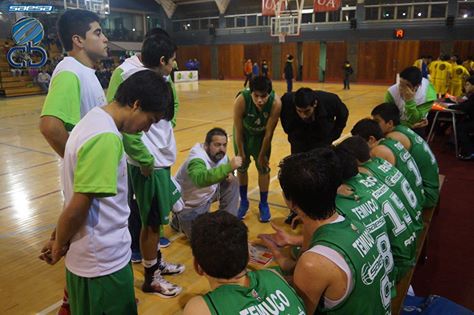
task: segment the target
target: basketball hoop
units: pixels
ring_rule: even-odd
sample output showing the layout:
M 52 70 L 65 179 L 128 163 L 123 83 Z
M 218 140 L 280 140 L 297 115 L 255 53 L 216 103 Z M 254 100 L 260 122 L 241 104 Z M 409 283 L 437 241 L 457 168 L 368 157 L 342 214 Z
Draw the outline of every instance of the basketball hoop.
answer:
M 110 0 L 64 0 L 64 10 L 73 9 L 82 9 L 91 11 L 96 13 L 102 18 L 104 18 L 110 14 Z
M 303 6 L 304 6 L 304 0 L 294 0 L 293 4 L 292 0 L 272 0 L 275 13 L 275 16 L 271 17 L 270 22 L 270 35 L 274 37 L 278 37 L 280 43 L 286 42 L 285 41 L 286 36 L 299 36 L 300 34 L 301 23 Z M 296 8 L 293 6 L 296 5 Z
M 285 38 L 287 34 L 286 32 L 281 32 L 283 33 L 278 34 L 279 39 L 279 43 L 283 43 L 285 42 Z

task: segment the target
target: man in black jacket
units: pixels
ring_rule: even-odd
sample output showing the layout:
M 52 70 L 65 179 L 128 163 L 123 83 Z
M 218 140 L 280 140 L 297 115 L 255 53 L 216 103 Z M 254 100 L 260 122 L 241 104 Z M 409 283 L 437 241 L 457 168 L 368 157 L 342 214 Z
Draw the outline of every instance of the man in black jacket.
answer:
M 287 58 L 286 63 L 284 69 L 284 77 L 286 81 L 287 85 L 287 91 L 288 93 L 292 92 L 294 75 L 293 72 L 293 63 L 294 57 L 291 55 L 287 55 Z
M 291 154 L 306 152 L 316 148 L 330 145 L 333 141 L 339 138 L 346 124 L 348 117 L 348 110 L 346 106 L 336 94 L 322 91 L 314 91 L 309 88 L 301 88 L 297 91 L 284 94 L 281 99 L 282 103 L 282 107 L 280 117 L 283 128 L 288 137 L 291 147 Z M 284 223 L 292 224 L 293 220 L 296 215 L 291 211 Z
M 309 88 L 300 88 L 297 92 L 287 93 L 282 97 L 281 123 L 291 145 L 291 154 L 309 151 L 315 148 L 329 145 L 335 140 L 339 138 L 346 124 L 348 117 L 348 110 L 346 106 L 336 94 L 322 91 L 314 91 Z

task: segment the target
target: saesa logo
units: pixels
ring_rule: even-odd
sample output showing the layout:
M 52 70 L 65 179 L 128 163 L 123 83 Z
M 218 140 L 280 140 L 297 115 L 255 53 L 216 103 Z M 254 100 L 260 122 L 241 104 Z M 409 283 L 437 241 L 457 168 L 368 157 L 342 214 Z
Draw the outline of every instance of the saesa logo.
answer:
M 40 21 L 31 17 L 24 17 L 15 22 L 12 28 L 12 37 L 17 46 L 12 47 L 7 54 L 8 63 L 15 68 L 39 68 L 45 65 L 48 59 L 46 50 L 38 45 L 44 37 L 44 28 Z

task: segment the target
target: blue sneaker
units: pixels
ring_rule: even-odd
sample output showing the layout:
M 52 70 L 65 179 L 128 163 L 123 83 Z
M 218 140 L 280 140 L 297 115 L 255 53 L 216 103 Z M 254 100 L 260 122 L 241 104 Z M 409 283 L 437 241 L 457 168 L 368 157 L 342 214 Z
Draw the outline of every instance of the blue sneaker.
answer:
M 133 263 L 141 263 L 142 259 L 141 253 L 139 252 L 133 252 L 132 250 L 131 261 Z
M 270 210 L 269 207 L 268 203 L 264 203 L 260 202 L 259 204 L 260 222 L 265 223 L 269 222 L 271 218 Z
M 162 237 L 160 237 L 159 243 L 161 248 L 166 248 L 166 247 L 170 246 L 171 242 L 168 238 Z
M 241 199 L 239 208 L 238 213 L 238 218 L 241 220 L 245 217 L 249 208 L 249 203 L 248 199 L 242 200 L 244 199 Z

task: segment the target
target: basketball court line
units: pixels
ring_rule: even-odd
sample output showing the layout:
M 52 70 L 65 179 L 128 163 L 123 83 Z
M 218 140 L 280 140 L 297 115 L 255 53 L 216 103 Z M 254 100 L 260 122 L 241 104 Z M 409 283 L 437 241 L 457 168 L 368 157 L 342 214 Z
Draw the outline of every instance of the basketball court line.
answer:
M 46 315 L 55 310 L 59 309 L 62 303 L 62 300 L 61 300 L 57 302 L 44 309 L 37 313 L 35 314 L 38 315 Z
M 196 119 L 195 121 L 199 121 L 203 122 L 203 123 L 192 126 L 187 127 L 179 129 L 175 129 L 174 132 L 180 132 L 180 131 L 192 129 L 196 127 L 200 127 L 211 123 L 221 122 L 221 121 L 230 119 L 233 117 L 227 117 L 217 120 L 210 120 L 212 121 L 206 120 L 200 120 Z M 182 119 L 188 120 L 192 120 L 194 119 L 184 118 L 179 118 Z
M 38 153 L 56 157 L 57 155 L 54 153 L 46 152 L 38 150 L 25 147 L 19 146 L 14 145 L 5 143 L 4 142 L 0 142 L 0 145 L 3 145 L 19 149 L 23 149 L 24 150 Z
M 59 189 L 37 196 L 36 196 L 30 199 L 27 199 L 27 201 L 31 201 L 39 199 L 53 194 L 62 191 Z M 11 204 L 1 208 L 0 207 L 0 211 L 13 207 L 15 205 L 11 205 Z
M 341 98 L 342 101 L 345 101 L 360 97 L 371 93 L 372 92 L 365 92 L 360 94 L 359 94 L 344 98 Z
M 56 160 L 52 160 L 54 161 L 50 161 L 34 165 L 24 168 L 13 171 L 3 172 L 5 173 L 0 173 L 0 176 L 8 175 L 9 174 L 26 170 L 34 168 L 41 166 L 47 165 L 48 164 L 55 163 L 58 161 Z M 19 152 L 17 153 L 29 152 L 28 150 L 24 150 L 26 151 Z
M 40 110 L 36 110 L 36 111 L 25 113 L 14 114 L 7 116 L 1 116 L 0 119 L 7 119 L 19 117 L 24 116 L 36 116 L 42 112 Z
M 208 125 L 209 123 L 210 122 L 206 122 L 204 123 L 198 124 L 196 125 L 183 128 L 174 130 L 174 134 L 175 133 L 186 130 L 192 129 L 198 127 L 205 126 L 203 125 Z
M 179 117 L 179 120 L 195 121 L 200 122 L 204 122 L 211 123 L 216 121 L 210 120 L 195 119 L 191 118 L 185 118 Z
M 47 230 L 50 230 L 56 226 L 56 224 L 47 224 L 49 225 L 39 226 L 31 229 L 27 229 L 23 231 L 8 232 L 3 234 L 0 234 L 0 239 L 4 239 L 12 237 L 26 233 L 30 233 L 39 232 Z

